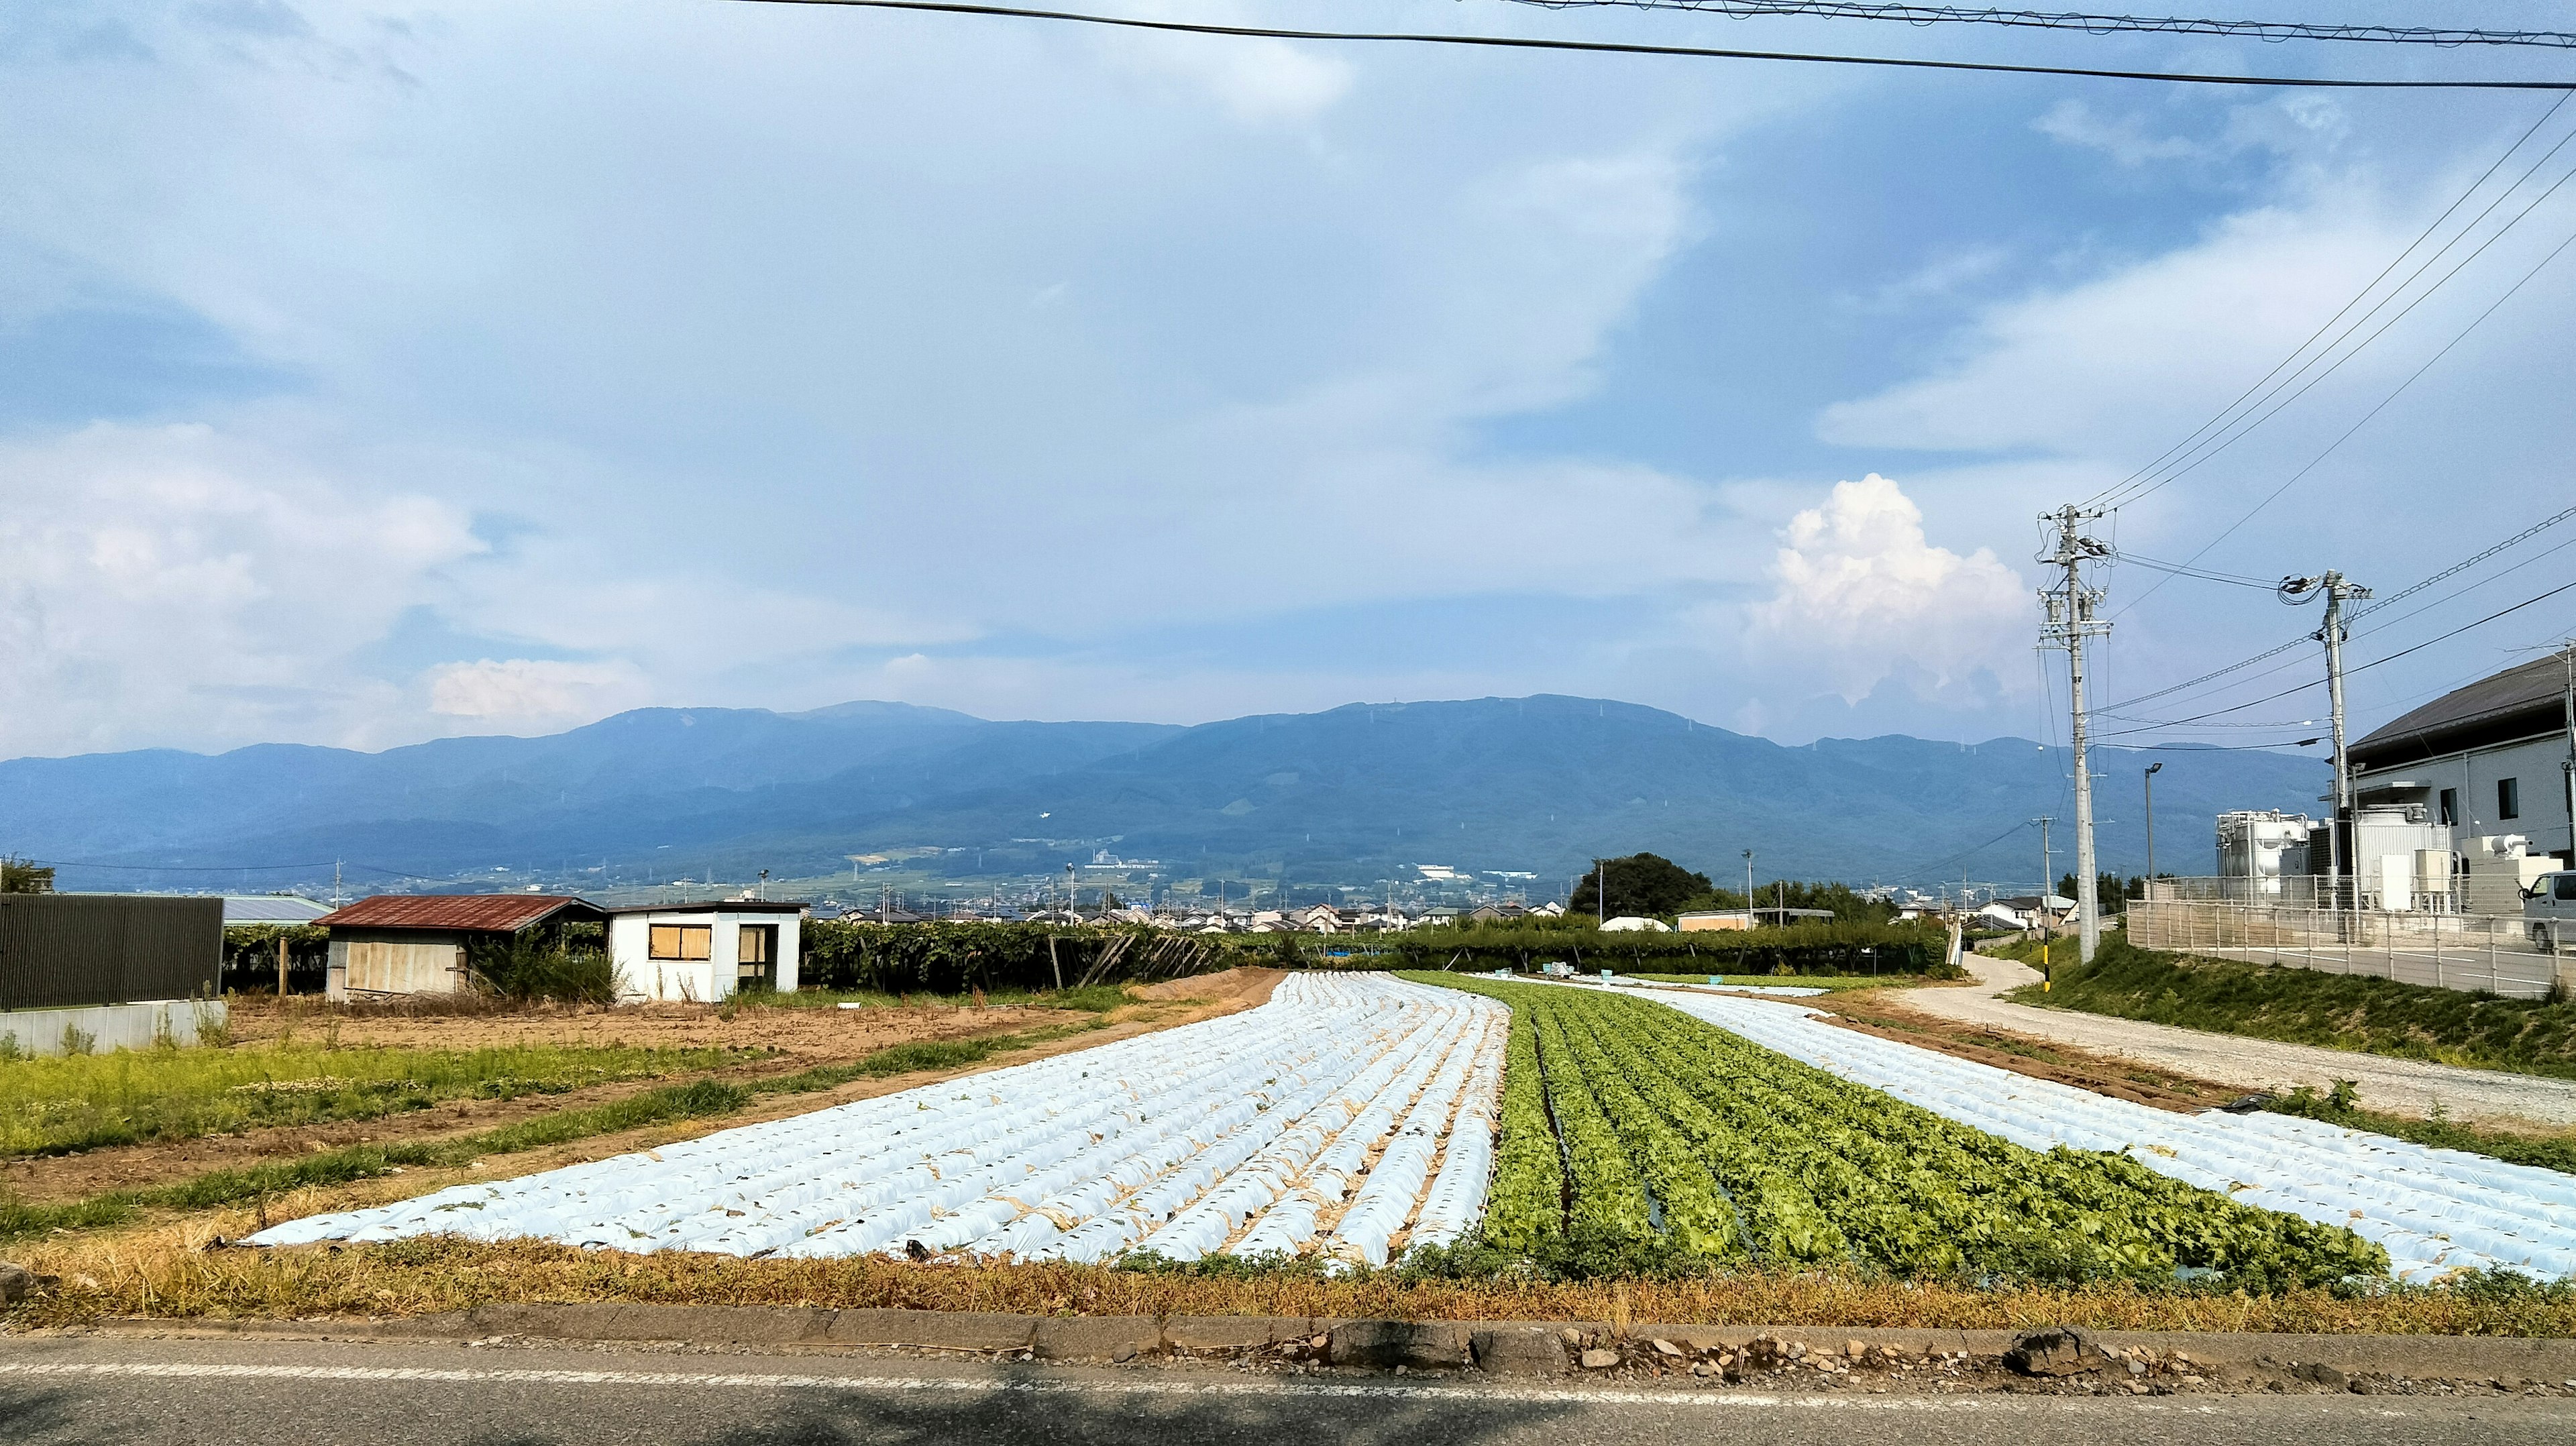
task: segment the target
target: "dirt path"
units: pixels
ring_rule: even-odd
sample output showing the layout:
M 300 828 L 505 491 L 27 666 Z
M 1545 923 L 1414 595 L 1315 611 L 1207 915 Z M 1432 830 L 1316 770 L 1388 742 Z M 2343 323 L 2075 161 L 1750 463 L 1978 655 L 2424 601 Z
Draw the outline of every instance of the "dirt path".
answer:
M 2576 1081 L 2549 1079 L 2199 1031 L 2096 1014 L 2023 1005 L 1995 997 L 2003 991 L 2040 980 L 2039 972 L 2017 962 L 1971 954 L 1962 961 L 1976 978 L 1971 986 L 1909 990 L 1901 1004 L 1910 1011 L 2047 1040 L 2249 1090 L 2284 1091 L 2302 1083 L 2323 1089 L 2334 1079 L 2354 1079 L 2364 1108 L 2400 1115 L 2426 1115 L 2438 1102 L 2454 1119 L 2560 1127 L 2576 1123 Z

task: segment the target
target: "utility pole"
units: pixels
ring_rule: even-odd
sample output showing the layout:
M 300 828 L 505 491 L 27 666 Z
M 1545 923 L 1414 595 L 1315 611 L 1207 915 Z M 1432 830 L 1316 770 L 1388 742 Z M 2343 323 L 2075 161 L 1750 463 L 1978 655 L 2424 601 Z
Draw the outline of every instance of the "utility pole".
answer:
M 2324 622 L 2313 636 L 2323 642 L 2326 650 L 2333 757 L 2333 815 L 2329 829 L 2331 907 L 2342 908 L 2346 881 L 2356 875 L 2348 831 L 2352 799 L 2350 773 L 2346 752 L 2346 717 L 2341 644 L 2346 640 L 2343 615 L 2346 602 L 2371 598 L 2371 589 L 2350 583 L 2339 571 L 2330 569 L 2316 576 L 2286 578 L 2276 590 L 2284 602 L 2299 603 L 2320 592 L 2326 600 Z M 2358 899 L 2356 879 L 2354 901 Z
M 1754 927 L 1756 920 L 1753 911 L 1755 906 L 1753 861 L 1755 856 L 1753 849 L 1742 850 L 1745 863 L 1747 885 L 1745 893 L 1747 909 L 1747 929 Z
M 2080 961 L 2089 962 L 2097 949 L 2100 928 L 2091 785 L 2088 758 L 2088 716 L 2084 691 L 2084 649 L 2087 638 L 2108 634 L 2109 622 L 2097 616 L 2103 592 L 2084 583 L 2083 565 L 2109 554 L 2108 546 L 2082 534 L 2081 523 L 2105 515 L 2099 510 L 2084 510 L 2070 504 L 2043 518 L 2057 523 L 2059 535 L 2054 549 L 2039 556 L 2039 561 L 2063 569 L 2062 581 L 2042 594 L 2046 611 L 2042 631 L 2042 644 L 2064 646 L 2068 655 L 2070 679 L 2070 719 L 2078 876 L 2077 903 Z
M 2562 762 L 2563 798 L 2569 817 L 2569 843 L 2571 860 L 2576 860 L 2576 638 L 2570 638 L 2563 654 L 2567 672 L 2563 698 L 2564 720 L 2568 737 L 2568 756 Z
M 2146 868 L 2146 887 L 2151 888 L 2156 875 L 2154 864 L 2153 839 L 2152 777 L 2165 765 L 2161 760 L 2146 767 L 2143 771 L 2145 794 Z

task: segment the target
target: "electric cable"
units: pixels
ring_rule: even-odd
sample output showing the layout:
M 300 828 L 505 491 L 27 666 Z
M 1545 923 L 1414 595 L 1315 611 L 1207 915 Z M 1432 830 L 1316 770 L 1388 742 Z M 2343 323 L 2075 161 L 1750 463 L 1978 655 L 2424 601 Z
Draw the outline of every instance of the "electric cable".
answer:
M 2269 371 L 2198 428 L 2119 483 L 2093 496 L 2084 505 L 2109 507 L 2112 499 L 2157 469 L 2212 428 L 2220 426 L 2277 375 L 2306 352 L 2356 306 L 2373 293 L 2414 252 L 2432 238 L 2451 217 L 2485 187 L 2486 183 L 2566 105 L 2569 97 L 2562 95 L 2442 212 L 2354 296 Z
M 2294 40 L 2419 45 L 2442 47 L 2489 46 L 2576 48 L 2576 34 L 2555 31 L 2448 29 L 2360 24 L 2336 24 L 1964 8 L 1861 0 L 1511 0 L 1518 4 L 1553 10 L 1609 8 L 1678 11 L 1736 18 L 1801 17 L 1895 21 L 1919 27 L 1945 23 L 1969 23 L 2008 27 L 2079 31 L 2092 35 L 2131 32 L 2223 36 L 2277 42 Z
M 2572 232 L 2549 252 L 2500 296 L 2466 324 L 2441 348 L 2297 471 L 2257 502 L 2193 555 L 2190 561 L 2194 561 L 2218 545 L 2285 493 L 2288 489 L 2321 465 L 2372 420 L 2400 397 L 2542 271 L 2576 243 L 2576 232 Z M 2162 585 L 2161 580 L 2122 609 L 2122 614 L 2135 607 Z M 2380 328 L 2381 333 L 2403 318 L 2418 303 L 2410 303 L 2407 309 L 2391 319 Z M 2330 368 L 2291 396 L 2291 401 L 2336 369 Z M 2570 178 L 2576 178 L 2576 169 L 2572 169 L 2550 188 L 2553 193 Z M 2475 259 L 2476 252 L 2459 264 L 2463 267 Z M 2374 332 L 2371 338 L 2365 339 L 2364 346 L 2380 332 Z M 2347 353 L 2346 360 L 2360 349 L 2356 347 L 2353 353 Z M 2460 268 L 2455 267 L 2452 275 Z
M 2346 678 L 2409 655 L 2472 629 L 2559 595 L 2576 589 L 2576 581 L 2572 581 L 2398 651 L 2345 670 Z M 2119 736 L 2187 725 L 2325 685 L 2326 679 L 2317 678 L 2259 699 L 2195 716 L 2106 733 L 2104 737 Z
M 2003 74 L 2063 76 L 2229 86 L 2343 89 L 2438 90 L 2507 90 L 2576 92 L 2576 80 L 2500 79 L 2401 79 L 2232 75 L 1721 48 L 1460 33 L 1314 30 L 1195 22 L 967 3 L 956 0 L 730 0 L 734 3 L 814 6 L 1016 18 L 1172 33 L 1328 42 L 1415 44 L 1692 58 L 1724 59 Z
M 2347 619 L 2349 623 L 2490 559 L 2575 516 L 2575 506 L 2548 517 L 2454 565 L 2353 612 Z M 2108 705 L 2097 711 L 2116 717 L 2120 710 L 2193 689 L 2301 647 L 2315 638 L 2312 632 L 2200 676 Z M 2569 546 L 2564 542 L 2472 586 L 2487 585 Z M 2434 606 L 2465 594 L 2468 588 L 2444 595 Z M 2418 609 L 2381 626 L 2391 626 L 2424 610 Z

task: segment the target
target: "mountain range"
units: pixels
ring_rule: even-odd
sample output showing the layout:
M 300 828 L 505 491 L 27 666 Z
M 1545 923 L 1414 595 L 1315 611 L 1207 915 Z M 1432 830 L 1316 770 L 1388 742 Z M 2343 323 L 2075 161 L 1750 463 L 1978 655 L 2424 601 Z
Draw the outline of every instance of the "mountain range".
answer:
M 736 884 L 765 869 L 781 880 L 898 862 L 918 874 L 955 879 L 1049 876 L 1108 855 L 1168 879 L 1219 876 L 1327 886 L 1409 876 L 1412 864 L 1533 874 L 1536 896 L 1558 895 L 1592 857 L 1653 850 L 1727 882 L 1751 847 L 1760 876 L 1930 884 L 1971 878 L 2027 886 L 2040 876 L 2039 815 L 2054 815 L 2055 870 L 2073 862 L 2067 751 L 2012 737 L 1971 744 L 1889 736 L 1787 746 L 1630 703 L 1546 695 L 1343 707 L 1313 714 L 1250 716 L 1189 727 L 1117 722 L 994 722 L 935 708 L 862 701 L 801 713 L 718 708 L 636 710 L 551 736 L 450 738 L 377 752 L 266 744 L 214 755 L 157 750 L 0 761 L 0 851 L 58 863 L 63 888 L 308 887 L 340 862 L 358 890 L 489 879 L 598 887 L 693 878 Z M 2322 761 L 2253 751 L 2183 749 L 2096 751 L 2102 867 L 2137 873 L 2145 864 L 2141 769 L 2157 760 L 2158 868 L 2191 875 L 2213 869 L 2212 815 L 2229 807 L 2312 811 L 2328 777 Z

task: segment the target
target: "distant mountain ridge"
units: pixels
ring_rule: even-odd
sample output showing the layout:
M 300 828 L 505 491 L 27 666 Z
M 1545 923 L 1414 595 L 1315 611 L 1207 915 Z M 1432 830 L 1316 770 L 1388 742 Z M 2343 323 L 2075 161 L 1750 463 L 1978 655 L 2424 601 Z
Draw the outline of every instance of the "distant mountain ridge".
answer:
M 1593 856 L 1653 849 L 1724 880 L 1752 847 L 1760 874 L 1857 881 L 2036 880 L 2040 864 L 2035 816 L 2069 817 L 2066 753 L 2014 738 L 1967 744 L 1893 736 L 1786 746 L 1636 704 L 1544 695 L 1410 704 L 1355 704 L 1315 714 L 1258 715 L 1199 725 L 992 722 L 945 710 L 863 701 L 798 714 L 745 709 L 640 709 L 544 738 L 452 738 L 378 752 L 265 744 L 210 756 L 163 750 L 0 762 L 0 850 L 91 866 L 65 870 L 65 887 L 182 886 L 194 877 L 337 859 L 436 879 L 496 871 L 550 877 L 598 864 L 619 878 L 830 874 L 852 855 L 950 849 L 925 867 L 964 877 L 1052 873 L 1101 852 L 1159 860 L 1164 878 L 1219 872 L 1319 883 L 1367 882 L 1412 862 L 1531 872 L 1553 894 Z M 2104 868 L 2142 867 L 2139 770 L 2158 759 L 2158 867 L 2190 874 L 2212 867 L 2210 816 L 2224 807 L 2312 809 L 2326 777 L 2321 761 L 2251 752 L 2101 750 L 2095 755 Z M 2071 867 L 2071 828 L 2059 828 L 2055 868 Z

